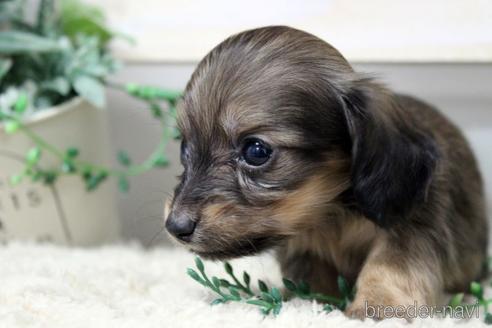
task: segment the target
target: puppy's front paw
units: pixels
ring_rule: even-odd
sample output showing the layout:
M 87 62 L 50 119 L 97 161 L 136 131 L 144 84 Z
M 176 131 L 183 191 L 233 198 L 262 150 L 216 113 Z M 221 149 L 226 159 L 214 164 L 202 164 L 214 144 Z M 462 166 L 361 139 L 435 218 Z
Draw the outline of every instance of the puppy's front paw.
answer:
M 366 312 L 366 308 L 362 306 L 362 307 L 356 304 L 350 304 L 345 311 L 345 315 L 350 318 L 355 319 L 363 320 L 367 318 L 368 316 Z M 379 320 L 381 318 L 374 318 Z

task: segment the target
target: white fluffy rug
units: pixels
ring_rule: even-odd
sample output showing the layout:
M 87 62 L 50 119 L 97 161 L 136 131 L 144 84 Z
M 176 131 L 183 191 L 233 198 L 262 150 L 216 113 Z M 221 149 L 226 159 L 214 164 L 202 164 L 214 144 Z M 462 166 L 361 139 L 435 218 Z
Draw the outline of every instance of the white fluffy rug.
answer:
M 339 328 L 364 326 L 381 327 L 439 327 L 486 326 L 476 319 L 466 322 L 449 319 L 434 319 L 416 320 L 410 325 L 400 319 L 388 319 L 381 322 L 349 320 L 338 310 L 328 314 L 321 312 L 321 306 L 314 303 L 298 300 L 285 303 L 279 317 L 263 317 L 256 307 L 242 304 L 209 305 L 215 296 L 193 281 L 185 274 L 186 268 L 193 266 L 193 256 L 182 250 L 161 248 L 146 251 L 136 246 L 116 246 L 94 249 L 74 249 L 45 245 L 12 244 L 0 247 L 0 327 L 160 327 L 236 327 L 335 327 Z M 260 278 L 279 284 L 279 271 L 269 256 L 261 256 L 233 262 L 235 269 L 247 268 L 254 278 Z M 208 272 L 222 272 L 222 268 L 206 262 Z

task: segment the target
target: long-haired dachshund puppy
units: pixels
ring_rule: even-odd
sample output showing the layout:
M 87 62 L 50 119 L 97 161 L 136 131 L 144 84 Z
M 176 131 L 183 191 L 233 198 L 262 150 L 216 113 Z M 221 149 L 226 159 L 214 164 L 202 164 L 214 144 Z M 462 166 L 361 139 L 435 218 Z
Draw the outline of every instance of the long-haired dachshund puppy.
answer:
M 336 278 L 340 274 L 356 285 L 357 293 L 346 314 L 363 318 L 367 306 L 430 305 L 439 304 L 443 291 L 464 291 L 472 280 L 480 278 L 487 249 L 488 233 L 481 176 L 470 147 L 458 129 L 434 108 L 415 98 L 394 93 L 371 79 L 356 72 L 336 49 L 313 35 L 287 27 L 276 26 L 251 30 L 232 36 L 213 49 L 199 64 L 187 86 L 178 111 L 178 124 L 183 137 L 181 155 L 184 172 L 170 205 L 165 228 L 180 242 L 199 255 L 211 259 L 223 259 L 253 254 L 269 248 L 275 249 L 284 276 L 296 281 L 305 280 L 317 291 L 337 295 Z

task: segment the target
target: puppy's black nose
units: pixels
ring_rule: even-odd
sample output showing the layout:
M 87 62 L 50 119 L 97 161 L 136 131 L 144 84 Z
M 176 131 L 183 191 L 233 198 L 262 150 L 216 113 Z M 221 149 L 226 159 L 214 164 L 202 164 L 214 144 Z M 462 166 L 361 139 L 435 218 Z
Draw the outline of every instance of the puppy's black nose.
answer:
M 190 241 L 192 235 L 194 231 L 196 226 L 196 222 L 194 222 L 191 218 L 186 215 L 176 215 L 172 212 L 167 219 L 165 224 L 167 231 L 177 238 L 181 240 L 186 242 Z

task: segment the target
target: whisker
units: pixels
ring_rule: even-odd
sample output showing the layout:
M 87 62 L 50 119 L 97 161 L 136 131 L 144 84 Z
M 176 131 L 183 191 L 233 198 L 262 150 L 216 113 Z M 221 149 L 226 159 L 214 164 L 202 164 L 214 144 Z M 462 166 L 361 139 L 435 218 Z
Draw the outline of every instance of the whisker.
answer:
M 160 230 L 155 234 L 154 235 L 151 239 L 149 243 L 147 243 L 146 247 L 149 248 L 153 243 L 157 236 L 161 234 L 165 227 L 166 226 L 162 226 Z

